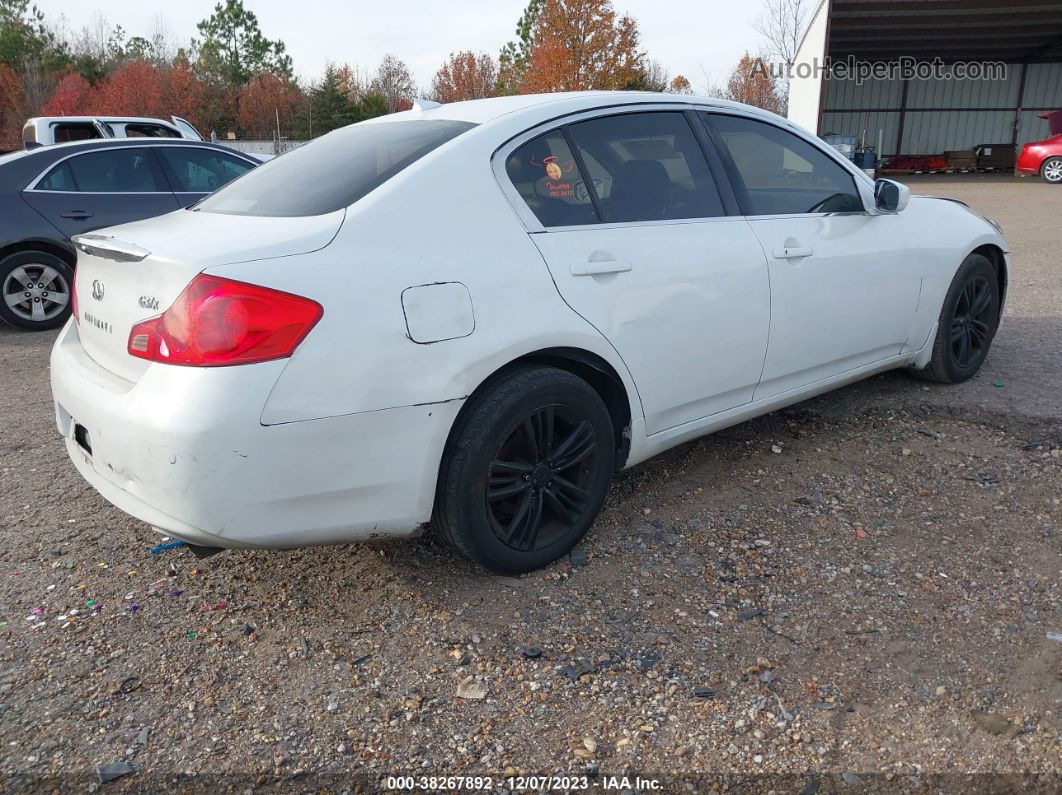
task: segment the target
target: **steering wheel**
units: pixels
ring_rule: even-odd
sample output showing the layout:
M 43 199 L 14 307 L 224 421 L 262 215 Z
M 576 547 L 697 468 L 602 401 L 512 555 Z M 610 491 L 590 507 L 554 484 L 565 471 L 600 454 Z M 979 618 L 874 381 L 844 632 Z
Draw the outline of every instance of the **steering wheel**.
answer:
M 806 211 L 807 213 L 826 212 L 831 212 L 827 207 L 831 202 L 839 199 L 848 200 L 849 194 L 838 192 L 829 195 L 818 202 Z M 842 211 L 840 208 L 834 211 Z M 848 205 L 846 200 L 845 205 Z

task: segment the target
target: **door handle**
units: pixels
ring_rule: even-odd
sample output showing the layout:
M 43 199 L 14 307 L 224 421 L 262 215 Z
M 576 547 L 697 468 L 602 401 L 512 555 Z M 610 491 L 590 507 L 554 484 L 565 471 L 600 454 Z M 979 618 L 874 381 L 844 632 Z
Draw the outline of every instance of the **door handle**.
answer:
M 626 262 L 610 259 L 611 260 L 593 261 L 572 264 L 570 269 L 572 276 L 583 276 L 625 272 L 631 270 L 630 262 Z
M 812 247 L 795 246 L 797 247 L 789 246 L 786 247 L 776 248 L 773 253 L 774 259 L 796 259 L 809 257 L 813 255 L 813 251 Z
M 73 210 L 67 213 L 63 213 L 59 216 L 66 219 L 83 220 L 93 217 L 93 214 L 83 210 Z

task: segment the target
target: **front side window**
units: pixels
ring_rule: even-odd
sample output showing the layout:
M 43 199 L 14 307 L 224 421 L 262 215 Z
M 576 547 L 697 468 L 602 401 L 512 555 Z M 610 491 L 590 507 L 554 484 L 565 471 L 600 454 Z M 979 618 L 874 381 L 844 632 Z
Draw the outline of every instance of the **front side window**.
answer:
M 428 153 L 476 125 L 470 122 L 442 120 L 366 122 L 338 129 L 261 166 L 197 204 L 194 210 L 226 214 L 272 216 L 305 216 L 329 213 L 349 206 Z
M 36 189 L 44 190 L 114 193 L 125 193 L 168 192 L 168 188 L 162 184 L 149 152 L 140 148 L 123 148 L 114 150 L 99 151 L 75 156 L 65 161 L 50 172 L 37 184 Z
M 817 148 L 795 135 L 772 124 L 742 117 L 705 113 L 706 122 L 715 127 L 745 188 L 747 211 L 753 215 L 799 214 L 830 212 L 863 212 L 865 208 L 852 175 Z
M 175 188 L 178 192 L 201 193 L 210 193 L 250 170 L 253 166 L 244 160 L 213 150 L 196 147 L 161 146 L 157 151 L 169 167 L 176 180 Z

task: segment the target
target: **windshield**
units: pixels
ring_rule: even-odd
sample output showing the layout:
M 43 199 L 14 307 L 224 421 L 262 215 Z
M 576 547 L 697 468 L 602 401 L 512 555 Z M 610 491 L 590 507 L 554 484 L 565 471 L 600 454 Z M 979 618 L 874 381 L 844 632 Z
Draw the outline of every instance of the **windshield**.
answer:
M 195 207 L 196 211 L 241 215 L 282 216 L 301 216 L 325 214 L 349 206 L 422 157 L 475 125 L 469 122 L 412 120 L 352 125 L 336 130 L 259 167 L 208 197 Z

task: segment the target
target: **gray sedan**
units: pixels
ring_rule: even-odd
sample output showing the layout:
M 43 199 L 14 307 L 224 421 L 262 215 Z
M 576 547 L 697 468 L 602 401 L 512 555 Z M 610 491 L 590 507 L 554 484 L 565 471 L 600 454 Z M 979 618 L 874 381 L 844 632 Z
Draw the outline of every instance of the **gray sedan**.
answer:
M 186 207 L 260 163 L 249 156 L 217 144 L 176 139 L 133 139 L 91 141 L 46 147 L 0 157 L 0 318 L 17 327 L 34 331 L 54 328 L 64 323 L 70 311 L 72 277 L 77 255 L 69 237 L 91 230 L 160 215 Z

